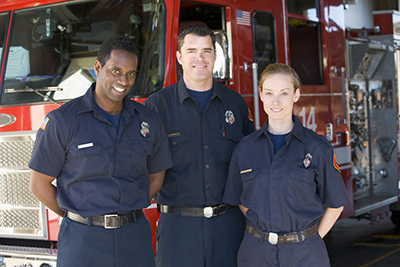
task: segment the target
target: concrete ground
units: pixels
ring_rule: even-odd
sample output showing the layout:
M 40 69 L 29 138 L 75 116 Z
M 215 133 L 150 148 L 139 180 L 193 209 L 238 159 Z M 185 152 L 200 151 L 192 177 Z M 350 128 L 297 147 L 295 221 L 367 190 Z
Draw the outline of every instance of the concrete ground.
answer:
M 397 229 L 388 217 L 385 218 L 372 224 L 366 219 L 359 220 L 354 218 L 348 218 L 337 221 L 335 225 L 330 232 L 324 239 L 326 244 L 331 261 L 331 267 L 389 267 L 400 266 L 400 229 Z

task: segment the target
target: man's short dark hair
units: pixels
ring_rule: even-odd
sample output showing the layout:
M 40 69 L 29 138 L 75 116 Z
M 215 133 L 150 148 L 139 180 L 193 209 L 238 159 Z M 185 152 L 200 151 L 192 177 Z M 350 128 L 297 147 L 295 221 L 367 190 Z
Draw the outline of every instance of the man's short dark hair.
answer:
M 215 49 L 215 36 L 212 30 L 206 26 L 198 24 L 194 24 L 185 28 L 179 33 L 177 43 L 177 51 L 181 52 L 181 48 L 183 45 L 185 36 L 189 34 L 202 37 L 209 36 L 211 37 L 211 40 L 213 45 L 214 51 Z
M 128 52 L 133 53 L 138 57 L 139 56 L 139 52 L 137 47 L 135 43 L 127 37 L 119 35 L 114 35 L 104 40 L 104 41 L 101 45 L 98 52 L 97 59 L 100 62 L 101 66 L 104 66 L 110 57 L 112 50 L 124 50 Z

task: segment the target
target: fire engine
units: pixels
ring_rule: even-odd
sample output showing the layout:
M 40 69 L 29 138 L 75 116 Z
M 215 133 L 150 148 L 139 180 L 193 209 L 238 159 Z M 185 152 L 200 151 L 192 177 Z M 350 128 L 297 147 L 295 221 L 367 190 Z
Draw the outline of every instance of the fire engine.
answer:
M 113 34 L 125 35 L 135 41 L 140 51 L 137 79 L 128 96 L 140 102 L 152 93 L 179 80 L 182 74 L 175 58 L 177 33 L 188 24 L 204 23 L 215 32 L 217 55 L 214 71 L 214 78 L 242 95 L 252 112 L 256 127 L 260 127 L 266 118 L 258 100 L 257 85 L 258 77 L 266 65 L 275 62 L 290 64 L 299 74 L 303 83 L 301 97 L 294 110 L 305 126 L 326 137 L 333 146 L 351 202 L 345 208 L 341 218 L 367 216 L 374 221 L 391 213 L 393 222 L 400 225 L 399 187 L 399 89 L 398 46 L 400 13 L 395 11 L 374 12 L 375 31 L 364 29 L 345 29 L 343 0 L 306 1 L 292 0 L 273 1 L 267 0 L 73 0 L 0 0 L 0 246 L 0 266 L 55 266 L 58 228 L 61 219 L 37 200 L 29 190 L 29 173 L 28 164 L 36 133 L 47 113 L 69 100 L 82 95 L 96 78 L 92 67 L 102 40 Z M 154 233 L 158 214 L 154 203 L 144 211 Z

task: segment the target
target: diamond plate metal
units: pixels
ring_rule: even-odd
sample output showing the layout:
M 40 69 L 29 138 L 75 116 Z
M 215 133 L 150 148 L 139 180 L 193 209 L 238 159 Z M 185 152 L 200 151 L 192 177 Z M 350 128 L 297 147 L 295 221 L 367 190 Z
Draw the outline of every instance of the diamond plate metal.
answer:
M 35 132 L 31 131 L 23 132 L 0 133 L 0 236 L 10 236 L 34 238 L 42 238 L 47 235 L 45 221 L 46 216 L 45 209 L 41 208 L 42 204 L 34 197 L 29 188 L 30 180 L 30 173 L 28 165 L 34 144 L 35 136 Z

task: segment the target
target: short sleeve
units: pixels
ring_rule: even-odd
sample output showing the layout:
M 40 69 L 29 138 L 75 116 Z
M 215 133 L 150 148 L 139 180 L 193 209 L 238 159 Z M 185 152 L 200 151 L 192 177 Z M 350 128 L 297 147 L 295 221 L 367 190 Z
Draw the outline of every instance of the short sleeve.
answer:
M 326 150 L 325 154 L 321 173 L 317 176 L 319 193 L 321 200 L 326 207 L 337 208 L 349 203 L 349 199 L 338 165 L 337 165 L 333 149 L 331 146 Z
M 36 135 L 36 139 L 29 164 L 28 163 L 28 167 L 36 171 L 56 178 L 61 171 L 64 165 L 65 159 L 65 129 L 59 122 L 53 111 L 47 115 L 44 121 L 41 125 Z
M 158 114 L 157 115 L 158 119 L 158 123 L 156 131 L 157 132 L 154 145 L 153 146 L 153 152 L 150 156 L 148 160 L 148 168 L 149 174 L 154 174 L 163 171 L 172 167 L 172 160 L 169 148 L 169 144 L 164 125 Z
M 228 175 L 225 187 L 225 189 L 223 197 L 223 202 L 232 205 L 237 205 L 241 204 L 240 197 L 241 199 L 242 190 L 242 186 L 240 174 L 240 169 L 238 163 L 238 148 L 237 146 L 233 153 L 230 163 Z

